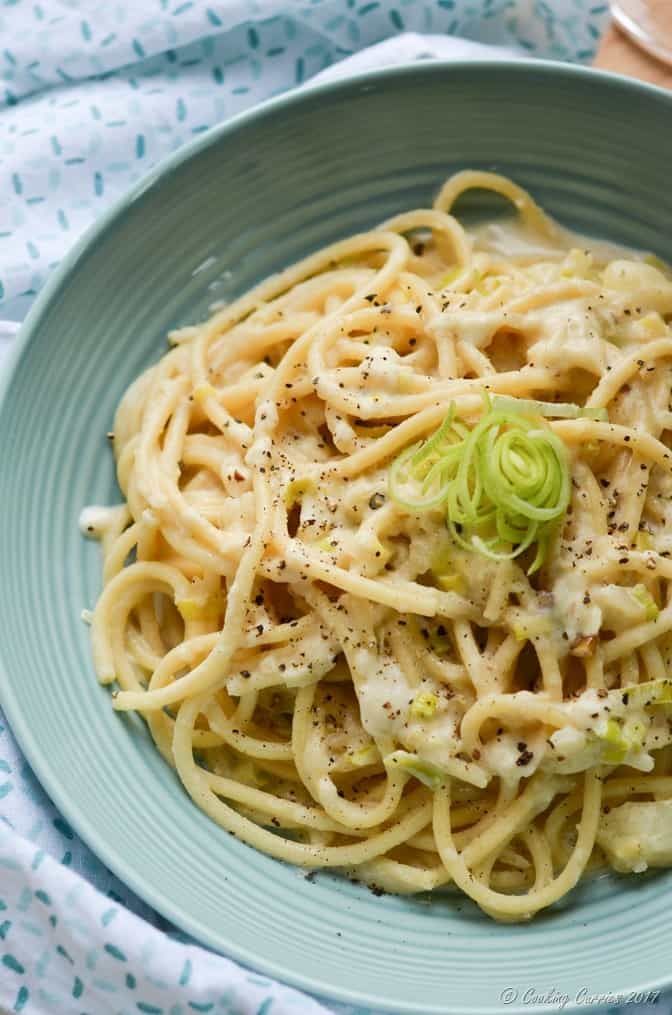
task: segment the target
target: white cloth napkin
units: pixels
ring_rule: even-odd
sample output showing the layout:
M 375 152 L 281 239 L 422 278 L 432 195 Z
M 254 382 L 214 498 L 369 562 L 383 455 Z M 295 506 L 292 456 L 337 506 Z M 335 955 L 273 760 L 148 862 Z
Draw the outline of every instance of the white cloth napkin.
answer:
M 0 35 L 6 48 L 0 62 L 0 318 L 0 364 L 10 348 L 19 321 L 53 266 L 100 211 L 159 159 L 204 129 L 269 96 L 307 81 L 415 59 L 527 54 L 584 61 L 591 57 L 608 8 L 597 0 L 341 0 L 284 3 L 279 0 L 125 0 L 8 0 L 0 9 Z M 191 1011 L 236 1015 L 293 1015 L 350 1009 L 313 1000 L 193 944 L 146 906 L 100 864 L 51 804 L 24 761 L 0 710 L 0 1009 L 32 1015 L 63 1015 L 144 1012 L 153 1015 L 188 1015 Z M 478 38 L 499 48 L 482 47 Z
M 241 968 L 230 960 L 199 947 L 178 942 L 94 889 L 86 880 L 63 867 L 41 849 L 0 825 L 0 1001 L 11 1011 L 49 1015 L 59 1012 L 117 1013 L 139 1011 L 155 1015 L 180 1015 L 187 1012 L 226 1012 L 235 1015 L 319 1015 L 327 1010 L 305 995 Z
M 203 130 L 272 95 L 302 83 L 333 64 L 391 36 L 416 32 L 433 36 L 422 49 L 433 56 L 470 55 L 471 49 L 458 50 L 446 34 L 507 47 L 529 55 L 578 61 L 591 59 L 608 10 L 603 0 L 133 0 L 7 0 L 0 8 L 0 299 L 13 304 L 3 315 L 19 319 L 51 268 L 95 217 L 155 162 Z M 414 36 L 368 57 L 358 57 L 354 66 L 378 65 L 416 57 L 419 41 Z

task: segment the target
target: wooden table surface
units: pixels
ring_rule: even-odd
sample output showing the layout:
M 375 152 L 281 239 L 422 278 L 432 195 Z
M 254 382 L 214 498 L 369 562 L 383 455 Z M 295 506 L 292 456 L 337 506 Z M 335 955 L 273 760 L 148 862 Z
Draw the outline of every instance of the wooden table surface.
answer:
M 649 56 L 643 51 L 613 24 L 607 31 L 601 42 L 595 62 L 596 67 L 636 77 L 662 87 L 672 88 L 672 68 Z M 672 21 L 672 0 L 665 0 L 669 5 L 669 16 Z

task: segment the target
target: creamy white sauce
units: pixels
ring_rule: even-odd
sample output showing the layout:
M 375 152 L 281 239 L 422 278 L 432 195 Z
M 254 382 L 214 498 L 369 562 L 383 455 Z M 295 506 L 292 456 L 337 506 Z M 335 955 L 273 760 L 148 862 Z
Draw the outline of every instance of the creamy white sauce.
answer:
M 353 655 L 353 662 L 356 672 L 360 675 L 357 681 L 357 695 L 359 700 L 362 725 L 371 737 L 378 737 L 399 734 L 407 720 L 409 705 L 414 696 L 414 692 L 400 666 L 388 657 L 380 656 L 377 652 L 364 648 L 357 648 Z
M 566 640 L 568 648 L 579 638 L 597 634 L 601 625 L 602 618 L 600 610 L 590 597 L 587 603 L 588 582 L 586 576 L 578 570 L 563 571 L 552 583 L 553 613 L 560 631 L 567 636 Z
M 118 507 L 111 507 L 93 505 L 83 508 L 80 514 L 78 522 L 80 531 L 84 536 L 94 539 L 99 539 L 105 530 L 113 521 L 118 511 Z
M 409 722 L 408 727 L 404 730 L 401 738 L 405 747 L 414 752 L 422 759 L 440 767 L 449 758 L 453 758 L 460 750 L 459 724 L 461 715 L 457 707 L 441 713 L 429 720 L 424 720 L 415 719 Z
M 599 261 L 604 262 L 623 257 L 634 259 L 642 258 L 644 254 L 618 244 L 611 243 L 588 236 L 557 225 L 556 240 L 551 240 L 532 229 L 519 219 L 503 217 L 474 227 L 468 231 L 474 242 L 474 249 L 513 260 L 520 258 L 527 260 L 558 259 L 572 249 L 577 248 L 588 251 Z

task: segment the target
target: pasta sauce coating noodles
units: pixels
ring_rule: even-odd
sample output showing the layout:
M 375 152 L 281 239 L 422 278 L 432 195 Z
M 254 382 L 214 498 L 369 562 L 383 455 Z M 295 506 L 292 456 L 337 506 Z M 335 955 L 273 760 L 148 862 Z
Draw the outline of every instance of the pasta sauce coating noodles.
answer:
M 407 894 L 454 885 L 497 920 L 524 920 L 563 896 L 589 868 L 607 863 L 626 872 L 672 863 L 671 680 L 672 630 L 671 277 L 662 262 L 577 238 L 548 218 L 523 189 L 495 174 L 466 171 L 449 178 L 431 208 L 402 213 L 369 232 L 336 243 L 271 278 L 203 323 L 171 333 L 171 350 L 128 388 L 115 417 L 113 441 L 123 505 L 88 511 L 81 524 L 103 542 L 104 587 L 92 618 L 93 657 L 100 682 L 115 685 L 114 708 L 138 711 L 194 802 L 216 822 L 256 849 L 305 868 L 335 867 L 382 890 Z M 517 219 L 466 229 L 451 212 L 459 195 L 472 188 L 490 189 L 511 200 Z

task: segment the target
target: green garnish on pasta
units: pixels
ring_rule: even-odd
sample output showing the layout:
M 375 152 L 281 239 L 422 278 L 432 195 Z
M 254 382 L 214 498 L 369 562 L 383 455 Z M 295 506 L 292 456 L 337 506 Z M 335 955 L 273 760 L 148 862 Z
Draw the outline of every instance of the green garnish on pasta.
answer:
M 527 402 L 522 402 L 522 411 L 508 409 L 517 400 L 507 399 L 504 409 L 486 398 L 484 415 L 473 429 L 455 417 L 454 404 L 437 431 L 425 441 L 408 447 L 391 465 L 388 478 L 390 496 L 405 509 L 414 512 L 444 508 L 448 528 L 458 545 L 496 560 L 512 559 L 536 544 L 536 554 L 528 570 L 531 575 L 544 564 L 550 542 L 566 512 L 571 492 L 570 474 L 565 447 L 540 416 L 529 415 Z

